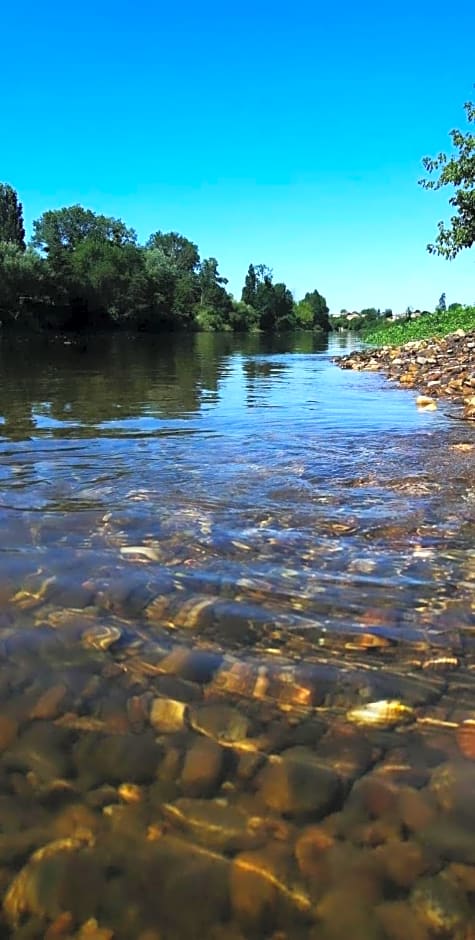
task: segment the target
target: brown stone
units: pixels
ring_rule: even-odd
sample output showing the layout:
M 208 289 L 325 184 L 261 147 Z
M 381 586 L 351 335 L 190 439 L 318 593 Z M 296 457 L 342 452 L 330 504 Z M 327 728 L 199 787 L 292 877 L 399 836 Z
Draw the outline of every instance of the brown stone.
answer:
M 449 874 L 452 875 L 462 888 L 462 889 L 468 893 L 475 893 L 475 866 L 452 862 L 448 867 Z
M 294 850 L 300 871 L 304 877 L 318 884 L 324 880 L 327 869 L 325 857 L 329 849 L 333 846 L 335 841 L 334 837 L 321 826 L 310 826 L 303 829 L 296 842 Z
M 457 743 L 462 754 L 469 760 L 475 760 L 475 719 L 467 719 L 460 724 L 456 731 L 456 737 Z
M 426 790 L 421 791 L 411 787 L 404 787 L 400 789 L 398 802 L 401 821 L 406 828 L 413 832 L 419 832 L 428 826 L 433 820 L 436 814 L 436 810 L 433 799 L 430 793 Z
M 59 716 L 61 711 L 61 707 L 67 692 L 66 684 L 58 683 L 48 689 L 42 694 L 33 707 L 30 713 L 30 719 L 53 719 Z
M 56 838 L 75 837 L 78 831 L 89 831 L 94 834 L 98 829 L 100 825 L 100 817 L 84 804 L 78 803 L 69 805 L 58 814 L 54 822 L 54 832 Z
M 190 710 L 190 722 L 193 728 L 202 733 L 225 743 L 236 742 L 246 738 L 249 730 L 249 720 L 242 712 L 232 706 L 217 704 L 207 704 L 199 706 L 193 706 Z
M 289 857 L 287 847 L 273 843 L 262 849 L 240 853 L 232 862 L 230 876 L 230 891 L 231 905 L 234 916 L 242 927 L 251 930 L 264 932 L 272 929 L 276 923 L 279 901 L 286 898 L 286 885 Z
M 152 703 L 150 714 L 150 722 L 152 726 L 156 731 L 167 734 L 182 730 L 186 724 L 187 718 L 188 707 L 186 703 L 167 698 L 156 698 Z
M 44 940 L 66 940 L 70 936 L 73 924 L 73 918 L 70 912 L 64 912 L 58 916 L 48 928 L 44 935 Z
M 352 803 L 355 801 L 361 805 L 365 813 L 374 818 L 378 818 L 388 814 L 394 814 L 398 796 L 397 788 L 388 780 L 381 777 L 378 778 L 377 774 L 372 774 L 362 778 L 356 783 L 351 793 L 350 799 Z
M 475 792 L 475 766 L 470 762 L 463 761 L 459 762 L 448 762 L 437 767 L 431 776 L 430 789 L 441 808 L 448 813 L 452 813 L 459 818 L 471 823 L 475 821 L 475 802 L 473 796 Z
M 316 912 L 319 919 L 323 923 L 325 940 L 338 940 L 349 937 L 353 940 L 378 940 L 378 929 L 373 917 L 372 906 L 360 893 L 358 884 L 343 883 L 327 892 L 317 905 Z
M 320 762 L 315 752 L 303 746 L 286 749 L 280 756 L 270 759 L 259 775 L 259 794 L 268 808 L 284 815 L 297 816 L 312 814 L 321 816 L 328 811 L 340 794 L 340 779 L 337 773 L 324 763 Z
M 180 781 L 183 792 L 188 796 L 202 797 L 211 795 L 215 792 L 221 781 L 223 770 L 224 754 L 222 748 L 212 740 L 204 738 L 197 738 L 185 755 Z
M 18 723 L 11 717 L 4 715 L 0 715 L 0 753 L 9 748 L 16 738 L 18 730 Z
M 394 902 L 386 902 L 378 906 L 375 911 L 376 918 L 381 924 L 388 940 L 429 940 L 429 935 L 428 930 L 417 918 L 410 905 L 405 902 L 399 901 Z
M 375 850 L 375 857 L 382 868 L 389 881 L 401 888 L 408 888 L 423 874 L 429 870 L 429 863 L 421 846 L 414 842 L 393 840 Z

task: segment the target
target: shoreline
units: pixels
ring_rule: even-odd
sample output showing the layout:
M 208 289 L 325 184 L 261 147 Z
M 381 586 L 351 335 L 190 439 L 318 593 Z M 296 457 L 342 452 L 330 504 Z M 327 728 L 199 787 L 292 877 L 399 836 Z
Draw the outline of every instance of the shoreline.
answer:
M 348 355 L 335 357 L 333 361 L 341 368 L 359 371 L 383 372 L 390 382 L 394 382 L 400 387 L 418 392 L 417 406 L 429 410 L 435 410 L 439 399 L 448 399 L 462 409 L 461 418 L 475 422 L 475 330 L 465 331 L 461 329 L 445 336 L 410 341 L 398 346 L 382 346 L 378 348 L 356 351 Z

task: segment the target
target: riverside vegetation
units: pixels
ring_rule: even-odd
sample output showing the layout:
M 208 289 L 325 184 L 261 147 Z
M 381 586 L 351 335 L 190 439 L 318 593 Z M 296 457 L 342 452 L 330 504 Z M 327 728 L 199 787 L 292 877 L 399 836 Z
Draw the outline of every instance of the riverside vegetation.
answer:
M 236 301 L 226 290 L 227 279 L 220 274 L 216 258 L 201 259 L 197 245 L 179 233 L 157 231 L 150 236 L 145 245 L 139 245 L 135 231 L 120 220 L 97 214 L 78 205 L 45 212 L 33 225 L 34 233 L 30 246 L 26 247 L 22 206 L 11 186 L 3 184 L 0 188 L 0 316 L 2 327 L 33 331 L 41 329 L 87 331 L 122 329 L 134 331 L 191 331 L 195 330 L 232 331 L 312 329 L 326 335 L 330 328 L 326 300 L 317 290 L 309 291 L 297 304 L 285 283 L 274 283 L 271 269 L 264 265 L 249 265 L 240 300 Z

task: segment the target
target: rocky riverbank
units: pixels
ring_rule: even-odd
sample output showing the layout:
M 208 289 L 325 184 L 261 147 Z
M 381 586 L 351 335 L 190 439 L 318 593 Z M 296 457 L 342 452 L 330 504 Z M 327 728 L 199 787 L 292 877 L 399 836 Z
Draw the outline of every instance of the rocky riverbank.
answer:
M 469 420 L 475 420 L 475 330 L 468 332 L 459 330 L 444 337 L 437 337 L 409 342 L 400 346 L 387 346 L 355 352 L 347 356 L 334 359 L 341 368 L 363 371 L 381 371 L 392 381 L 404 387 L 418 391 L 417 406 L 435 410 L 439 398 L 448 398 L 462 407 L 462 417 Z

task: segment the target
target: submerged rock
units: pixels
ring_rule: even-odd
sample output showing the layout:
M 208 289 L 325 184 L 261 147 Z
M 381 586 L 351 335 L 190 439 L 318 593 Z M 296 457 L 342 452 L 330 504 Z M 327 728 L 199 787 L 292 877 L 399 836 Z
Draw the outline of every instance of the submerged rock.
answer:
M 139 734 L 119 734 L 106 736 L 92 732 L 82 737 L 74 748 L 73 756 L 78 772 L 88 787 L 108 783 L 121 783 L 125 780 L 135 783 L 146 783 L 153 779 L 158 766 L 161 751 L 155 740 L 152 730 Z
M 419 920 L 435 934 L 454 938 L 456 932 L 467 920 L 470 912 L 465 894 L 456 885 L 443 875 L 439 875 L 432 878 L 424 878 L 419 881 L 411 894 L 411 904 Z
M 225 743 L 237 742 L 247 737 L 250 725 L 248 718 L 237 709 L 231 706 L 218 704 L 207 704 L 200 706 L 196 706 L 190 709 L 190 724 L 195 730 Z
M 284 751 L 280 756 L 270 758 L 258 777 L 259 796 L 269 808 L 283 815 L 320 817 L 336 803 L 341 791 L 341 781 L 337 773 L 319 759 L 317 754 L 306 747 L 298 746 Z
M 265 822 L 247 815 L 241 809 L 211 800 L 180 798 L 173 803 L 164 805 L 163 810 L 169 820 L 191 834 L 201 844 L 222 851 L 234 851 L 238 849 L 250 848 L 262 842 L 266 835 Z

